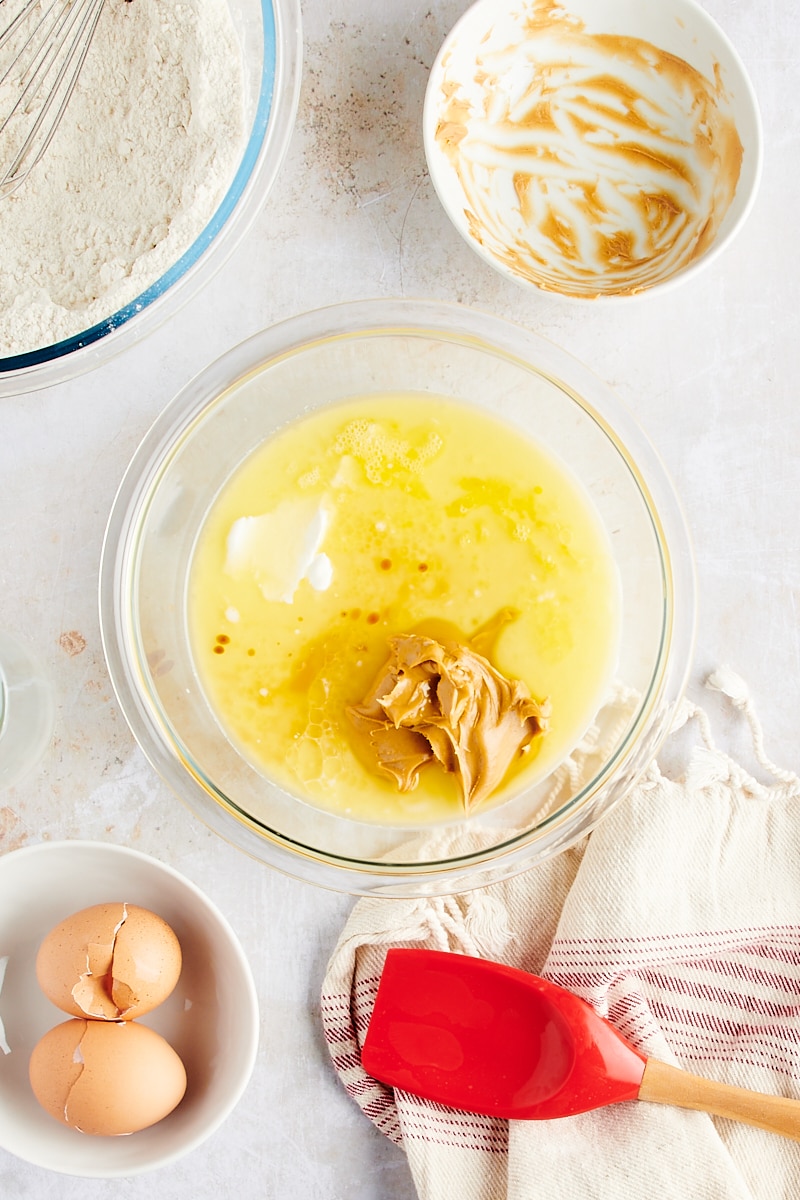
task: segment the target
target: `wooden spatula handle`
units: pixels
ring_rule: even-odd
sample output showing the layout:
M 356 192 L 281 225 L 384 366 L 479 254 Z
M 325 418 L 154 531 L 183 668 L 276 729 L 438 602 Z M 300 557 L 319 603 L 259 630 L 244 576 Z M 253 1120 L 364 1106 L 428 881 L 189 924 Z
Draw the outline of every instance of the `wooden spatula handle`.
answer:
M 653 1059 L 648 1059 L 637 1099 L 702 1111 L 718 1116 L 741 1122 L 800 1141 L 800 1100 L 764 1094 L 703 1078 Z

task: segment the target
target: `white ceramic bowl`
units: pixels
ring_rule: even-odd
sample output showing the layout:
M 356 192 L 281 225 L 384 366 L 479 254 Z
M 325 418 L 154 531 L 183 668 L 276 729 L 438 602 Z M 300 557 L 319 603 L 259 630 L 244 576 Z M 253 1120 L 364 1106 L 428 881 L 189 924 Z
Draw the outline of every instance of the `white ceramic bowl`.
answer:
M 109 311 L 71 336 L 25 351 L 11 353 L 0 344 L 0 396 L 20 393 L 56 384 L 95 368 L 142 339 L 167 319 L 212 278 L 236 247 L 263 208 L 287 150 L 293 128 L 299 94 L 302 52 L 300 0 L 228 0 L 234 32 L 241 46 L 245 75 L 245 136 L 241 156 L 224 195 L 198 235 L 158 277 L 151 280 L 140 293 L 119 306 L 109 304 Z
M 562 7 L 539 0 L 477 0 L 446 38 L 430 73 L 423 118 L 424 143 L 432 181 L 447 214 L 472 248 L 490 265 L 521 284 L 581 299 L 646 294 L 688 279 L 718 256 L 741 226 L 753 204 L 761 172 L 762 138 L 757 101 L 741 60 L 725 34 L 694 0 L 566 0 Z
M 249 966 L 234 932 L 219 911 L 193 883 L 160 861 L 119 845 L 85 841 L 41 843 L 0 857 L 0 959 L 8 959 L 0 996 L 0 1012 L 10 1053 L 0 1053 L 0 1146 L 37 1166 L 72 1175 L 103 1178 L 138 1174 L 172 1162 L 194 1149 L 219 1127 L 237 1103 L 252 1073 L 258 1044 L 259 1021 L 257 997 Z M 90 1137 L 61 1125 L 37 1104 L 28 1080 L 28 1060 L 42 1034 L 66 1018 L 39 990 L 35 973 L 36 952 L 45 935 L 64 918 L 88 905 L 119 900 L 138 904 L 157 913 L 172 926 L 182 946 L 183 970 L 172 996 L 140 1021 L 163 1035 L 181 1057 L 187 1070 L 187 1093 L 176 1109 L 158 1124 L 126 1137 Z

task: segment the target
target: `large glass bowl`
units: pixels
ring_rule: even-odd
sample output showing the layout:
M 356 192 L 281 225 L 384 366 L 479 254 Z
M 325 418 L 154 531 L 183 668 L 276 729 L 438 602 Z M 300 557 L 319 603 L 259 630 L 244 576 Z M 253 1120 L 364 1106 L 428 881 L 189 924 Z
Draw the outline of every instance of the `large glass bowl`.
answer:
M 685 685 L 693 644 L 695 606 L 692 555 L 681 511 L 662 464 L 625 407 L 592 373 L 550 343 L 520 327 L 473 310 L 439 303 L 389 300 L 341 305 L 297 317 L 248 339 L 198 375 L 170 403 L 147 434 L 124 477 L 109 519 L 101 564 L 100 603 L 103 641 L 114 688 L 132 731 L 153 766 L 196 815 L 223 837 L 256 858 L 295 877 L 351 893 L 395 896 L 452 893 L 510 876 L 576 843 L 622 797 L 653 759 Z M 596 714 L 595 752 L 562 765 L 553 775 L 497 807 L 432 829 L 366 824 L 316 808 L 283 790 L 251 765 L 222 731 L 195 672 L 187 625 L 187 580 L 198 533 L 219 490 L 253 449 L 294 419 L 348 398 L 381 392 L 446 396 L 480 407 L 515 425 L 557 455 L 582 482 L 608 535 L 620 576 L 621 632 L 613 702 Z
M 241 45 L 245 72 L 245 122 L 248 133 L 238 167 L 222 200 L 197 238 L 166 271 L 135 298 L 99 322 L 67 339 L 24 353 L 5 357 L 0 346 L 0 396 L 18 394 L 59 383 L 92 369 L 149 334 L 201 288 L 224 263 L 262 209 L 288 147 L 296 113 L 301 75 L 302 42 L 299 0 L 228 0 L 235 29 Z

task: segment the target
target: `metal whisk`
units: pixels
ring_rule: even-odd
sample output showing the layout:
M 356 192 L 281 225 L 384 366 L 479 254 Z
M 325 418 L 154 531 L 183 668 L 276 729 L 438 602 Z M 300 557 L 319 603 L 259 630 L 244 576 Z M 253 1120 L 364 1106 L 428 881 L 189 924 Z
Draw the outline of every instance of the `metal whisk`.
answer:
M 106 0 L 0 0 L 0 198 L 11 193 L 24 181 L 45 153 L 58 127 L 76 84 Z

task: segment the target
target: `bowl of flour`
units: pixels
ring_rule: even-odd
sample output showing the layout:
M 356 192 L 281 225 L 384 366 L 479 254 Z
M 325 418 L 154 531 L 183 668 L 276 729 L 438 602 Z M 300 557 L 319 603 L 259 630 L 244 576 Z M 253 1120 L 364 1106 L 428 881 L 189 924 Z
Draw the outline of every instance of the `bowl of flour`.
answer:
M 275 180 L 292 132 L 299 88 L 301 48 L 299 0 L 191 0 L 168 6 L 157 0 L 107 0 L 74 95 L 47 154 L 20 188 L 0 201 L 0 394 L 16 394 L 56 383 L 90 369 L 141 338 L 170 315 L 218 269 L 245 234 Z

